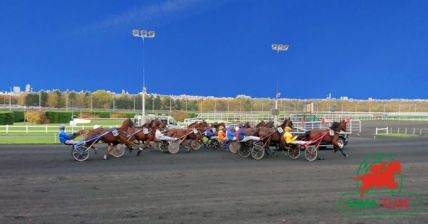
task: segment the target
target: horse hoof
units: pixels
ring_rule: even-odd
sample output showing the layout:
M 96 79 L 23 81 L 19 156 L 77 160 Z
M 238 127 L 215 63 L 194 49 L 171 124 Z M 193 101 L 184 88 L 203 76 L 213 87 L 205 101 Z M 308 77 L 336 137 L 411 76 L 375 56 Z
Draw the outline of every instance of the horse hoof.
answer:
M 107 158 L 108 160 L 107 155 L 105 155 L 103 156 L 104 160 L 107 160 Z
M 138 151 L 136 156 L 139 156 L 141 154 L 142 150 L 140 150 Z

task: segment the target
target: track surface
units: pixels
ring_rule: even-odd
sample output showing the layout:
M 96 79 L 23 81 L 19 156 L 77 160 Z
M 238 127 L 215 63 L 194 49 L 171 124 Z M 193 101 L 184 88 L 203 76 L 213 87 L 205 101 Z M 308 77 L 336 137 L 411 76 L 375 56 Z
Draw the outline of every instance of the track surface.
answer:
M 166 154 L 153 150 L 145 151 L 139 158 L 129 154 L 120 159 L 102 160 L 102 153 L 91 155 L 90 160 L 82 163 L 72 161 L 67 147 L 59 145 L 41 146 L 0 146 L 0 223 L 191 223 L 428 223 L 427 207 L 428 197 L 428 159 L 427 138 L 397 139 L 374 139 L 353 137 L 347 148 L 351 158 L 345 159 L 340 154 L 325 150 L 320 152 L 326 159 L 310 163 L 302 159 L 290 160 L 279 152 L 260 161 L 239 158 L 239 156 L 227 152 L 202 150 L 189 153 L 184 152 L 174 155 Z M 337 201 L 342 193 L 356 190 L 355 183 L 350 179 L 354 176 L 360 162 L 370 152 L 389 152 L 402 162 L 404 177 L 404 190 L 418 192 L 423 198 L 425 205 L 425 212 L 415 217 L 384 217 L 352 218 L 339 216 Z

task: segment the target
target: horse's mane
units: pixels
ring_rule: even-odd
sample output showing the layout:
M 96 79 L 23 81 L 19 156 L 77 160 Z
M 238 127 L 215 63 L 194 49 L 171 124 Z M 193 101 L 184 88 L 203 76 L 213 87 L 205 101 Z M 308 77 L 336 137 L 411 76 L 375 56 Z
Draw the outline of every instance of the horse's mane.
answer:
M 338 122 L 333 122 L 331 126 L 330 125 L 330 129 L 335 130 L 336 130 L 340 127 L 340 123 Z

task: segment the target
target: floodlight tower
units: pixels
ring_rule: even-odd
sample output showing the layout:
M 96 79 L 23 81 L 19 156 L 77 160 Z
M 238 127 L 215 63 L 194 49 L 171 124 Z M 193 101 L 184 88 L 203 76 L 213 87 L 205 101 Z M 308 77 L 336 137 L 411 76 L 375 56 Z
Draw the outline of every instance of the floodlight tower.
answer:
M 142 39 L 143 47 L 143 79 L 142 98 L 142 113 L 141 124 L 145 122 L 145 95 L 147 91 L 147 89 L 145 85 L 145 66 L 144 59 L 145 61 L 144 54 L 144 42 L 145 38 L 153 39 L 155 36 L 155 31 L 150 31 L 134 29 L 132 31 L 133 36 L 137 38 L 141 38 Z
M 277 86 L 275 97 L 275 112 L 273 113 L 274 117 L 274 121 L 276 125 L 278 122 L 278 117 L 279 113 L 278 106 L 278 98 L 279 98 L 281 94 L 278 90 L 278 83 Z M 272 44 L 272 50 L 276 51 L 277 53 L 278 55 L 279 53 L 280 52 L 284 52 L 288 50 L 289 45 L 285 44 Z

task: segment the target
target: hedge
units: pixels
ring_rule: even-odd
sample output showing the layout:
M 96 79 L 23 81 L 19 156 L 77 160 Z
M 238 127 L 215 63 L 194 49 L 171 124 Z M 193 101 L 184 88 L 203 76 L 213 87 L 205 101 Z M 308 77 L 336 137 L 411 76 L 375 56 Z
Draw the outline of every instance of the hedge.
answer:
M 24 111 L 13 111 L 14 115 L 14 122 L 21 122 L 25 121 L 25 115 Z
M 0 112 L 0 125 L 11 125 L 13 124 L 15 119 L 14 117 L 14 113 L 12 112 Z
M 100 118 L 110 118 L 110 112 L 95 112 L 94 114 L 98 116 Z
M 46 114 L 47 118 L 49 119 L 50 123 L 68 123 L 72 118 L 72 112 L 67 112 L 51 111 L 47 111 Z

